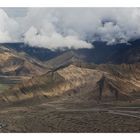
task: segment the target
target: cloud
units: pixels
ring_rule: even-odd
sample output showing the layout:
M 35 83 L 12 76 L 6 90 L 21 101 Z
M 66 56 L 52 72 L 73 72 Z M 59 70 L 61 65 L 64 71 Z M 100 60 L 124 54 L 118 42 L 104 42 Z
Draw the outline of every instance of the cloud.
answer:
M 132 39 L 135 39 L 140 38 L 140 9 L 138 8 L 83 8 L 75 9 L 77 8 L 74 8 L 70 9 L 60 9 L 56 10 L 56 16 L 59 24 L 55 23 L 61 30 L 67 34 L 68 33 L 68 29 L 72 30 L 77 33 L 77 35 L 87 40 L 94 41 L 99 40 L 103 41 L 107 41 L 108 44 L 126 42 Z
M 76 36 L 67 36 L 65 37 L 60 34 L 56 32 L 52 32 L 51 35 L 45 35 L 41 33 L 38 33 L 38 31 L 35 27 L 31 27 L 26 33 L 25 36 L 25 40 L 24 38 L 25 43 L 32 45 L 30 46 L 34 46 L 45 47 L 51 49 L 63 48 L 67 47 L 68 48 L 76 48 L 74 49 L 83 48 L 91 48 L 92 46 L 91 44 L 86 42 L 86 41 L 81 40 Z
M 74 34 L 74 31 L 71 31 L 72 32 L 73 32 L 72 34 L 64 32 L 63 33 L 63 29 L 60 29 L 58 26 L 58 18 L 56 14 L 55 16 L 55 9 L 38 9 L 37 7 L 36 11 L 33 7 L 33 9 L 29 9 L 29 10 L 26 17 L 23 19 L 22 23 L 25 23 L 23 28 L 25 29 L 23 30 L 27 30 L 25 34 L 24 35 L 24 42 L 30 45 L 30 46 L 34 46 L 45 47 L 50 49 L 65 48 L 65 47 L 70 48 L 76 48 L 74 49 L 83 48 L 90 48 L 94 46 L 87 42 L 86 41 L 76 34 Z M 71 32 L 69 31 L 71 30 L 67 28 L 67 31 Z
M 23 40 L 26 43 L 32 46 L 44 47 L 52 49 L 67 47 L 71 48 L 72 47 L 76 49 L 79 48 L 89 48 L 93 46 L 89 43 L 96 41 L 106 41 L 108 45 L 118 43 L 126 42 L 130 40 L 140 38 L 140 8 L 27 8 L 25 16 L 24 16 L 23 12 L 21 17 L 15 17 L 9 18 L 4 11 L 0 10 L 0 17 L 0 21 L 4 20 L 4 24 L 0 28 L 0 32 L 3 36 L 3 40 L 1 37 L 0 41 L 4 40 L 11 40 L 15 39 L 21 41 Z M 20 37 L 24 34 L 24 38 Z M 5 20 L 6 17 L 7 23 Z
M 13 19 L 9 17 L 8 16 L 4 10 L 0 9 L 0 41 L 1 43 L 6 42 L 16 41 L 17 37 L 18 39 L 17 35 L 18 23 Z

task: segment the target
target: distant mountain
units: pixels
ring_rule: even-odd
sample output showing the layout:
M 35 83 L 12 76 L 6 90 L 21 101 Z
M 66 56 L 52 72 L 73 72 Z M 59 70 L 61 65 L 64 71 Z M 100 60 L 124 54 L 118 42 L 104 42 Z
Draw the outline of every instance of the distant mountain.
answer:
M 46 48 L 35 47 L 31 47 L 25 44 L 21 43 L 4 43 L 3 45 L 7 47 L 7 48 L 11 48 L 19 52 L 24 52 L 30 56 L 34 58 L 38 59 L 43 62 L 45 62 L 56 57 L 61 55 L 65 53 L 67 54 L 70 51 L 74 52 L 74 58 L 75 56 L 75 55 L 80 57 L 81 59 L 81 56 L 83 60 L 89 63 L 102 64 L 108 63 L 113 64 L 119 64 L 126 63 L 130 64 L 140 62 L 140 40 L 137 40 L 126 43 L 119 44 L 113 45 L 106 45 L 106 42 L 95 42 L 93 43 L 94 47 L 95 48 L 87 49 L 86 48 L 74 50 L 72 49 L 60 50 L 62 49 L 53 50 L 53 51 Z
M 91 62 L 97 64 L 107 64 L 105 63 L 116 64 L 128 63 L 130 64 L 140 62 L 140 40 L 135 41 L 129 42 L 129 44 L 123 43 L 124 44 L 109 45 L 109 46 L 104 42 L 95 42 L 92 44 L 96 47 L 92 49 L 82 49 L 76 50 L 77 53 L 81 55 L 85 56 L 85 60 L 88 62 Z
M 75 63 L 79 64 L 84 63 L 84 59 L 82 55 L 80 55 L 74 51 L 72 50 L 70 51 L 68 51 L 62 54 L 47 61 L 46 62 L 45 64 L 48 66 L 46 67 L 53 68 L 65 67 L 71 64 L 75 64 Z
M 35 58 L 41 61 L 46 61 L 55 57 L 63 53 L 64 51 L 59 50 L 55 51 L 50 50 L 46 48 L 34 47 L 28 46 L 27 44 L 21 43 L 3 43 L 0 45 L 3 45 L 7 47 L 8 48 L 10 48 L 16 50 L 18 52 L 24 52 L 33 58 Z

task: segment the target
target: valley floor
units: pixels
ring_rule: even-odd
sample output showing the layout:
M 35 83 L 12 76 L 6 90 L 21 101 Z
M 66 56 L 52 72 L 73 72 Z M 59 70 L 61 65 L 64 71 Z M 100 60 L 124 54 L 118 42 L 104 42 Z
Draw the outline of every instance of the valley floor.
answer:
M 0 132 L 140 132 L 140 106 L 136 106 L 132 104 L 128 106 L 118 107 L 114 106 L 110 107 L 109 108 L 107 104 L 106 107 L 102 107 L 101 105 L 92 107 L 92 106 L 88 107 L 87 105 L 83 106 L 79 104 L 70 104 L 72 103 L 65 104 L 58 102 L 51 101 L 49 102 L 44 102 L 44 103 L 32 106 L 23 105 L 21 104 L 20 106 L 14 105 L 11 107 L 0 108 Z

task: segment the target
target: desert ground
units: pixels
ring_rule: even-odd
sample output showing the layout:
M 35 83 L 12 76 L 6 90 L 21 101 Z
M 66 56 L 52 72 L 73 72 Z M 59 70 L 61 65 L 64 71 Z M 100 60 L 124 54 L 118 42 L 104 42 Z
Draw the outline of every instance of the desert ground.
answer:
M 11 105 L 9 106 L 1 107 L 0 112 L 0 132 L 18 132 L 16 133 L 23 132 L 52 132 L 50 133 L 57 132 L 79 132 L 77 133 L 84 132 L 121 132 L 140 132 L 140 106 L 137 102 L 131 103 L 126 102 L 121 103 L 121 102 L 106 104 L 91 104 L 67 103 L 59 99 L 52 99 L 50 100 L 48 99 L 41 103 L 38 102 L 33 105 L 34 101 L 29 106 L 28 101 Z

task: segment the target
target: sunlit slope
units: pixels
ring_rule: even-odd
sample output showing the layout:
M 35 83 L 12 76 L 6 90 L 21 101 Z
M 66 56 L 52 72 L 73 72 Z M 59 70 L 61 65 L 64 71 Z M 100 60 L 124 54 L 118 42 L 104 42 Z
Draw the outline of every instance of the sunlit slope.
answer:
M 55 71 L 50 71 L 40 76 L 36 76 L 29 80 L 24 81 L 24 82 L 13 87 L 8 91 L 4 93 L 3 92 L 2 98 L 6 101 L 18 101 L 36 98 L 40 98 L 63 97 L 61 96 L 74 97 L 72 98 L 78 97 L 84 100 L 102 101 L 107 100 L 127 100 L 129 101 L 135 99 L 134 95 L 140 91 L 140 87 L 139 80 L 135 78 L 129 79 L 124 76 L 120 77 L 115 73 L 113 73 L 108 70 L 105 72 L 101 70 L 97 69 L 93 69 L 78 67 L 74 65 L 70 65 L 66 67 L 59 69 Z
M 41 74 L 44 70 L 44 66 L 35 60 L 25 55 L 18 53 L 17 52 L 12 50 L 13 49 L 7 49 L 6 47 L 2 46 L 0 46 L 0 75 L 15 76 L 23 76 L 30 75 Z

